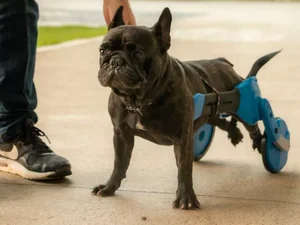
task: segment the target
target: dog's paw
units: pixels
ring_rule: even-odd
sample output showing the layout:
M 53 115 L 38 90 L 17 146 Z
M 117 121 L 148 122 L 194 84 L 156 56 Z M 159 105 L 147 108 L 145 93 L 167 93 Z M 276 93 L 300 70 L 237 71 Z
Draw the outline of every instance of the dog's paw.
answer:
M 92 194 L 97 195 L 99 195 L 103 197 L 107 196 L 111 196 L 115 194 L 116 189 L 113 187 L 111 187 L 107 185 L 99 185 L 95 187 L 94 187 L 92 191 Z
M 253 150 L 257 149 L 260 154 L 261 152 L 261 141 L 263 137 L 260 132 L 258 132 L 254 135 L 250 135 L 250 136 L 252 140 L 252 146 Z
M 179 208 L 183 210 L 193 209 L 200 208 L 200 204 L 194 192 L 195 191 L 191 191 L 191 193 L 188 193 L 184 192 L 180 194 L 178 194 L 174 202 L 173 203 L 173 208 Z
M 231 143 L 235 146 L 241 142 L 242 142 L 243 136 L 243 135 L 240 130 L 236 125 L 231 124 L 228 126 L 230 126 L 228 130 L 228 137 L 231 141 Z

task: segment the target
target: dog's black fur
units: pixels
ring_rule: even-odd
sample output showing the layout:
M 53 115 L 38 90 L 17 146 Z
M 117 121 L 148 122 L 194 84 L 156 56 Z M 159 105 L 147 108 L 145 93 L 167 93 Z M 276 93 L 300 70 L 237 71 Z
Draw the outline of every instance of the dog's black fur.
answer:
M 236 125 L 238 118 L 231 114 L 235 118 L 230 122 L 220 119 L 216 116 L 212 117 L 201 117 L 194 121 L 193 116 L 194 110 L 193 95 L 197 93 L 207 93 L 212 92 L 211 86 L 220 91 L 229 91 L 244 80 L 234 71 L 230 62 L 223 58 L 219 58 L 211 60 L 205 60 L 182 62 L 168 55 L 167 51 L 171 44 L 170 32 L 172 16 L 169 9 L 165 8 L 156 24 L 151 28 L 140 26 L 130 26 L 124 25 L 122 14 L 123 7 L 119 7 L 100 48 L 100 61 L 99 80 L 102 85 L 110 87 L 112 91 L 109 100 L 109 113 L 111 117 L 114 129 L 114 138 L 113 138 L 115 153 L 114 169 L 110 178 L 106 184 L 95 187 L 93 193 L 103 196 L 113 195 L 120 186 L 121 182 L 126 176 L 134 144 L 134 137 L 138 136 L 161 145 L 174 145 L 175 156 L 178 169 L 178 187 L 173 205 L 182 209 L 199 208 L 200 206 L 193 189 L 192 173 L 193 161 L 193 133 L 205 123 L 209 123 L 227 131 L 230 139 L 235 146 L 243 137 Z M 254 147 L 258 147 L 261 135 L 257 125 L 249 126 L 245 124 L 247 129 L 254 141 Z M 263 57 L 257 61 L 250 74 L 255 76 L 260 67 L 276 54 Z M 202 80 L 208 81 L 209 86 Z

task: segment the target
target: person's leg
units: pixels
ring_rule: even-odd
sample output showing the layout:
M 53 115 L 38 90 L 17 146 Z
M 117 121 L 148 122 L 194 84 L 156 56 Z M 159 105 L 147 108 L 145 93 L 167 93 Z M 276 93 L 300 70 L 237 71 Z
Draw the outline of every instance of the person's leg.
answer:
M 38 6 L 31 0 L 27 1 L 23 0 L 4 0 L 0 5 L 0 142 L 8 141 L 16 136 L 20 131 L 21 125 L 25 118 L 30 118 L 37 122 L 37 117 L 33 110 L 37 107 L 37 101 L 35 87 L 33 83 L 33 78 L 35 61 L 37 34 Z
M 37 105 L 37 100 L 35 88 L 33 81 L 37 39 L 37 23 L 39 14 L 37 3 L 33 0 L 2 0 L 0 3 L 0 170 L 17 174 L 29 179 L 42 179 L 65 176 L 71 174 L 69 161 L 55 154 L 39 137 L 45 134 L 33 125 L 37 122 L 37 116 L 34 111 Z

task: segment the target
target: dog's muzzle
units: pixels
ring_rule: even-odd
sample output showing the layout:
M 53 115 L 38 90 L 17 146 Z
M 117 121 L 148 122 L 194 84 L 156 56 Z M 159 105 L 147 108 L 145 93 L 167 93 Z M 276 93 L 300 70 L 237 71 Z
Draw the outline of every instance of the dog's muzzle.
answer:
M 103 57 L 98 75 L 98 78 L 103 86 L 112 86 L 116 88 L 134 88 L 136 89 L 141 87 L 142 85 L 147 83 L 146 75 L 143 70 L 142 72 L 137 65 L 132 64 L 131 59 L 124 53 L 120 52 L 118 53 L 111 54 Z M 118 78 L 114 79 L 115 75 Z
M 115 69 L 119 67 L 124 65 L 124 60 L 121 56 L 117 55 L 114 55 L 110 60 L 110 62 L 109 63 L 112 68 Z
M 108 70 L 108 72 L 106 76 L 101 76 L 102 70 L 101 72 L 101 68 L 98 73 L 98 77 L 102 85 L 106 86 L 110 84 L 115 74 L 115 70 L 124 65 L 125 64 L 125 60 L 119 55 L 114 55 L 110 58 L 107 57 L 104 61 L 101 66 L 106 70 Z

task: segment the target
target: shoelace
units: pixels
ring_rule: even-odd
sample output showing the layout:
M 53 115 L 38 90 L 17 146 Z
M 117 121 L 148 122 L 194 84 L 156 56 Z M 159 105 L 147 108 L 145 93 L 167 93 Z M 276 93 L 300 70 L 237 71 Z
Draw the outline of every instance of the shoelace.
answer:
M 40 137 L 46 137 L 46 138 L 50 144 L 51 143 L 48 137 L 43 131 L 36 127 L 33 126 L 28 128 L 28 135 L 25 142 L 33 144 L 33 149 L 39 151 L 39 152 L 43 152 L 43 150 L 46 152 L 50 151 L 49 150 L 48 146 L 44 143 Z
M 32 130 L 31 130 L 35 135 L 41 137 L 45 137 L 48 141 L 50 145 L 51 143 L 51 142 L 47 135 L 41 130 L 40 129 L 36 127 L 32 127 Z

